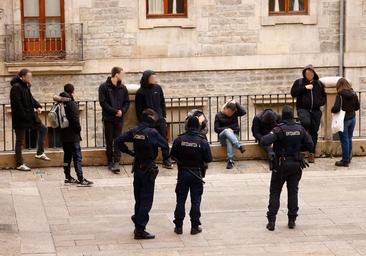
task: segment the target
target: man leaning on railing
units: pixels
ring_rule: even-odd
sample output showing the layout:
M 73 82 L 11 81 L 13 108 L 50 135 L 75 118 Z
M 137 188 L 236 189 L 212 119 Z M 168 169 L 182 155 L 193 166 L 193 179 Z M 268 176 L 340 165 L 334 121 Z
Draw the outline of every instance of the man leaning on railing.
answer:
M 15 153 L 16 155 L 16 165 L 18 170 L 23 171 L 29 171 L 31 170 L 24 162 L 22 155 L 22 147 L 24 143 L 26 130 L 31 129 L 37 130 L 38 134 L 36 159 L 48 161 L 50 160 L 44 152 L 44 144 L 47 131 L 47 127 L 43 125 L 37 114 L 42 114 L 42 106 L 34 99 L 30 90 L 32 78 L 32 73 L 27 69 L 23 69 L 10 81 L 11 87 L 10 96 L 12 115 L 12 122 L 16 137 Z

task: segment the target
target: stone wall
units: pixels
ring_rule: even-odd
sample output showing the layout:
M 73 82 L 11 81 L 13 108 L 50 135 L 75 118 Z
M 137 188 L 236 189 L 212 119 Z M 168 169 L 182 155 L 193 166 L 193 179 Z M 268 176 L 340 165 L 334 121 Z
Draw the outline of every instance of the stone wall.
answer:
M 227 71 L 178 72 L 170 72 L 158 73 L 159 82 L 162 86 L 167 97 L 203 96 L 226 95 L 237 95 L 256 94 L 277 93 L 284 94 L 289 92 L 294 80 L 302 76 L 301 69 L 276 69 L 274 70 L 249 70 Z M 93 74 L 88 75 L 34 75 L 33 81 L 32 92 L 36 98 L 44 101 L 48 101 L 52 100 L 52 96 L 62 90 L 65 83 L 73 83 L 76 87 L 76 98 L 80 100 L 97 100 L 97 94 L 99 85 L 106 80 L 108 74 Z M 9 83 L 12 77 L 0 77 L 0 103 L 9 103 L 10 84 Z M 127 73 L 124 81 L 128 84 L 138 84 L 142 73 Z M 319 68 L 317 70 L 320 76 L 334 76 L 337 72 L 337 68 Z

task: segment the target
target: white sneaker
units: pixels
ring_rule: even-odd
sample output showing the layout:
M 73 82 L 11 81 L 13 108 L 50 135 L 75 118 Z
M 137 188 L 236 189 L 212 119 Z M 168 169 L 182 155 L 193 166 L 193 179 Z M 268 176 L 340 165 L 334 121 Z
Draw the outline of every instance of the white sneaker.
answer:
M 45 153 L 44 153 L 40 155 L 36 155 L 35 158 L 40 160 L 49 161 L 50 161 L 50 158 L 47 157 Z
M 24 164 L 21 165 L 16 168 L 16 169 L 20 171 L 31 171 L 31 168 L 30 168 Z

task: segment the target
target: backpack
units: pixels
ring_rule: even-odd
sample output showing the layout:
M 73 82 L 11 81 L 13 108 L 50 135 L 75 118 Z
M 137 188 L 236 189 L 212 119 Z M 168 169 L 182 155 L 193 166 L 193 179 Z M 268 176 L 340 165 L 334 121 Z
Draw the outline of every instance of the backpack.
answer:
M 66 116 L 64 103 L 56 103 L 49 112 L 47 118 L 48 116 L 48 122 L 52 128 L 61 128 L 61 129 L 69 127 L 69 122 Z

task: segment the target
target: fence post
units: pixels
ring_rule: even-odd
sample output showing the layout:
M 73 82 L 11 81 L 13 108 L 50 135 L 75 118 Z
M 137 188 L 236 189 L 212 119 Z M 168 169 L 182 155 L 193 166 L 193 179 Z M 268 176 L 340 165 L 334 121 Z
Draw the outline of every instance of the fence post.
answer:
M 335 77 L 324 77 L 319 80 L 325 85 L 326 98 L 326 102 L 324 111 L 323 115 L 325 116 L 323 117 L 324 123 L 324 137 L 325 141 L 332 141 L 333 139 L 333 134 L 331 128 L 332 118 L 331 113 L 331 109 L 333 106 L 335 101 L 336 95 L 336 84 L 341 77 L 333 76 Z

